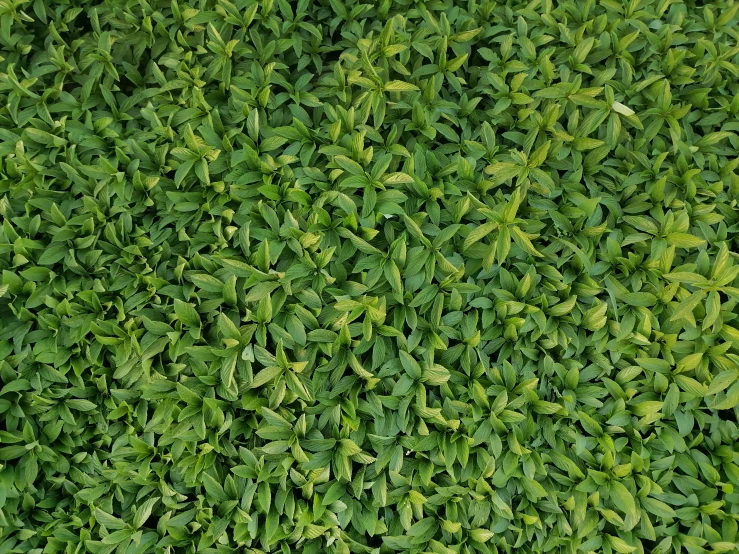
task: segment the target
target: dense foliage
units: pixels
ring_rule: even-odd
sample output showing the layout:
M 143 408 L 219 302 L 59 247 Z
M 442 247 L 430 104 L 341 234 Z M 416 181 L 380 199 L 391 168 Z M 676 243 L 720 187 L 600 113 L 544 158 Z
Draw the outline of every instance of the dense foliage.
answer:
M 739 515 L 739 175 L 739 3 L 735 0 L 507 0 L 0 0 L 0 553 L 435 553 L 736 553 Z

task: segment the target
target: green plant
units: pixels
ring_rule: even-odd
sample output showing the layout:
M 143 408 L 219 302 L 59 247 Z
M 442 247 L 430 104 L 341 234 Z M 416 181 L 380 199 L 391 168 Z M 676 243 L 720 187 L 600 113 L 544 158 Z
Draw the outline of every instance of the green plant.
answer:
M 738 285 L 739 5 L 736 0 L 524 1 L 456 0 L 121 0 L 89 1 L 1 0 L 0 16 L 0 553 L 360 553 L 459 554 L 517 552 L 694 554 L 736 552 L 739 540 L 739 354 Z

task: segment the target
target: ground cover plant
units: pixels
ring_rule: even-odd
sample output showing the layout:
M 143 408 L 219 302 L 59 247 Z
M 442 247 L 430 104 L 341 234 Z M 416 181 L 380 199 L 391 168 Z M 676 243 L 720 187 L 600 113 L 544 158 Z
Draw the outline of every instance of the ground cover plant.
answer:
M 739 263 L 739 157 L 739 3 L 735 1 L 617 0 L 521 1 L 457 0 L 0 0 L 0 553 L 368 553 L 736 553 L 739 542 Z

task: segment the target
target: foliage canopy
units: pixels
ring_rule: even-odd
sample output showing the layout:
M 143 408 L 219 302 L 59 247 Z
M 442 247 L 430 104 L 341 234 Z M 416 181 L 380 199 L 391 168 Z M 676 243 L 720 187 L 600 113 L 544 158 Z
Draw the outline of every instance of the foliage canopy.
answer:
M 54 554 L 239 553 L 672 553 L 736 552 L 739 541 L 739 289 L 738 284 L 739 2 L 654 0 L 297 0 L 0 0 L 0 553 Z

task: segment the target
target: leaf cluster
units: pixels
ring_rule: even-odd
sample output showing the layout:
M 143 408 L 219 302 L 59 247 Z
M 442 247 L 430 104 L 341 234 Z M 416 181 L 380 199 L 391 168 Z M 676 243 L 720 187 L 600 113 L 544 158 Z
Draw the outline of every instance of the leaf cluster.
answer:
M 302 553 L 306 554 L 735 553 L 739 542 L 739 158 L 739 3 L 735 0 L 562 0 L 347 0 L 1 0 L 0 5 L 0 552 L 44 554 Z

